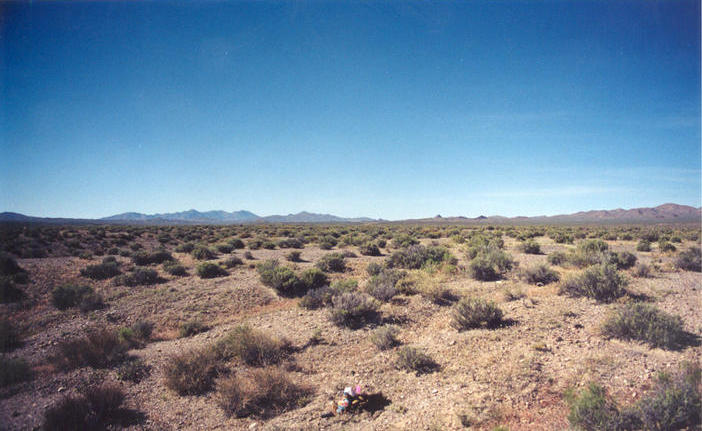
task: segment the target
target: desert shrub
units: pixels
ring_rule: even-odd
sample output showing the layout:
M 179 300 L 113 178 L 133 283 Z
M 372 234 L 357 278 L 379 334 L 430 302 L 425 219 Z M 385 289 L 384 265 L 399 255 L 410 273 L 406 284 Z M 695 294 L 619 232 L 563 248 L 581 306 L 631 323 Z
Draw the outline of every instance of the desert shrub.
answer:
M 235 249 L 241 249 L 245 248 L 245 244 L 244 243 L 241 239 L 237 238 L 232 238 L 228 243 Z
M 445 247 L 433 247 L 435 246 L 426 247 L 422 245 L 413 245 L 403 249 L 399 250 L 391 254 L 386 260 L 386 267 L 393 268 L 418 269 L 428 265 L 436 265 L 445 262 L 451 264 L 455 264 L 456 260 Z
M 310 289 L 301 299 L 299 303 L 300 307 L 308 309 L 315 309 L 331 305 L 331 301 L 334 295 L 334 291 L 328 287 L 323 287 L 316 289 Z
M 290 343 L 286 340 L 273 337 L 259 330 L 254 329 L 247 326 L 240 326 L 235 328 L 215 345 L 214 349 L 218 358 L 227 360 L 233 358 L 238 358 L 247 365 L 256 366 L 265 366 L 278 363 L 286 357 L 290 348 Z
M 392 243 L 393 248 L 406 248 L 415 245 L 419 244 L 419 241 L 415 238 L 409 235 L 405 234 L 398 234 L 393 238 Z
M 55 307 L 61 310 L 64 310 L 69 308 L 78 306 L 86 299 L 91 297 L 94 293 L 93 289 L 89 286 L 77 285 L 64 285 L 55 287 L 52 291 L 52 302 Z
M 136 265 L 141 265 L 139 266 L 147 265 L 150 263 L 149 256 L 148 252 L 143 251 L 138 252 L 132 253 L 131 258 L 132 262 Z
M 232 256 L 221 263 L 224 267 L 229 269 L 238 266 L 243 265 L 243 261 L 238 257 L 236 256 Z
M 641 264 L 637 264 L 632 272 L 632 276 L 639 278 L 648 278 L 652 277 L 652 273 L 651 269 L 648 265 L 639 263 Z
M 655 386 L 635 405 L 634 410 L 644 430 L 661 431 L 689 429 L 693 429 L 700 425 L 701 420 L 702 404 L 699 390 L 700 384 L 700 371 L 699 366 L 687 366 L 672 374 L 660 374 Z
M 95 280 L 102 280 L 111 278 L 121 273 L 118 263 L 114 262 L 105 263 L 90 265 L 80 271 L 80 274 L 85 277 Z
M 378 328 L 372 333 L 370 337 L 370 341 L 380 350 L 386 350 L 399 345 L 399 340 L 397 339 L 398 331 L 397 327 L 393 326 L 383 326 Z
M 248 260 L 253 260 L 255 259 L 251 252 L 250 251 L 246 251 L 244 254 L 244 258 Z
M 14 282 L 12 281 L 10 277 L 4 276 L 0 276 L 0 303 L 5 304 L 20 301 L 25 298 L 25 294 L 23 290 L 15 286 Z
M 332 322 L 338 326 L 345 326 L 353 329 L 361 327 L 368 323 L 376 321 L 378 317 L 378 304 L 372 299 L 366 295 L 354 292 L 349 292 L 334 296 L 332 299 L 332 309 L 330 315 Z
M 440 283 L 430 283 L 421 288 L 419 293 L 422 297 L 433 303 L 441 306 L 448 305 L 458 300 L 458 299 L 451 289 Z
M 114 281 L 116 285 L 123 285 L 131 287 L 146 285 L 151 285 L 160 282 L 160 279 L 156 270 L 144 268 L 135 268 L 132 272 L 115 277 Z
M 539 243 L 532 239 L 531 239 L 524 242 L 520 245 L 520 248 L 524 253 L 529 254 L 541 254 L 541 249 Z
M 125 397 L 122 391 L 118 386 L 110 385 L 105 385 L 98 387 L 88 388 L 83 395 L 65 397 L 45 412 L 43 429 L 47 431 L 80 430 L 97 430 L 110 429 L 112 425 L 119 425 L 124 413 L 121 407 Z
M 24 269 L 19 266 L 15 260 L 10 256 L 4 253 L 0 253 L 0 275 L 5 276 L 12 276 L 16 274 L 26 272 Z
M 180 324 L 179 329 L 179 336 L 182 338 L 189 337 L 209 330 L 208 326 L 201 322 L 197 320 L 190 320 Z
M 625 252 L 619 252 L 611 253 L 610 258 L 610 262 L 616 265 L 617 269 L 628 269 L 634 266 L 637 260 L 636 256 L 629 252 L 623 251 Z
M 178 354 L 172 357 L 166 364 L 164 368 L 165 386 L 181 395 L 198 395 L 203 394 L 211 390 L 219 371 L 218 364 L 215 354 L 211 349 L 204 349 L 200 350 L 193 350 Z
M 247 242 L 247 247 L 251 250 L 257 250 L 261 248 L 264 242 L 262 239 L 257 238 L 253 239 L 252 239 Z
M 491 281 L 500 279 L 504 273 L 508 271 L 513 267 L 514 263 L 510 255 L 496 247 L 489 247 L 478 252 L 469 264 L 469 270 L 472 277 L 477 280 L 486 281 Z
M 326 236 L 320 239 L 318 244 L 321 250 L 329 250 L 336 246 L 338 242 L 334 237 L 328 236 Z
M 651 244 L 648 240 L 642 239 L 637 243 L 636 250 L 638 251 L 647 252 L 651 251 Z
M 580 242 L 577 246 L 576 250 L 568 254 L 568 261 L 575 266 L 582 267 L 610 262 L 611 258 L 611 255 L 609 251 L 609 246 L 605 241 L 598 239 L 591 239 Z
M 151 367 L 142 360 L 138 358 L 124 362 L 124 363 L 117 368 L 117 375 L 120 380 L 133 382 L 134 383 L 138 383 L 142 380 L 150 375 Z
M 0 388 L 12 385 L 31 379 L 32 375 L 32 372 L 30 367 L 24 359 L 20 358 L 15 359 L 9 358 L 3 355 L 0 355 Z
M 464 298 L 457 303 L 453 308 L 451 325 L 460 331 L 463 330 L 479 328 L 483 327 L 492 328 L 498 327 L 502 323 L 503 313 L 501 309 L 499 309 L 495 303 L 476 298 Z
M 369 276 L 372 276 L 380 274 L 384 267 L 380 264 L 375 262 L 370 262 L 366 268 L 366 271 Z
M 414 371 L 417 375 L 421 374 L 430 373 L 437 370 L 439 366 L 430 356 L 418 349 L 410 346 L 405 346 L 398 349 L 397 356 L 395 364 L 397 368 L 409 371 Z
M 547 266 L 547 265 L 542 264 L 525 270 L 524 277 L 527 282 L 531 284 L 538 284 L 540 283 L 544 285 L 555 282 L 559 281 L 560 277 L 558 273 Z
M 276 260 L 267 260 L 257 265 L 257 270 L 263 284 L 274 289 L 280 294 L 284 296 L 294 296 L 298 295 L 304 291 L 305 287 L 297 275 L 289 268 L 279 265 Z
M 278 241 L 278 247 L 283 248 L 292 248 L 299 249 L 304 248 L 304 245 L 302 241 L 296 238 L 288 238 Z
M 18 330 L 15 326 L 10 320 L 6 318 L 2 318 L 0 321 L 0 352 L 9 352 L 21 346 L 22 344 L 21 337 Z
M 276 248 L 276 244 L 274 242 L 270 241 L 264 241 L 261 246 L 262 248 L 270 250 L 274 250 Z
M 218 252 L 221 253 L 227 254 L 231 253 L 234 249 L 233 245 L 227 244 L 217 244 L 215 247 Z
M 186 268 L 181 264 L 176 261 L 170 261 L 164 263 L 163 268 L 165 272 L 171 275 L 178 276 L 187 276 L 188 274 Z
M 379 248 L 376 244 L 372 243 L 367 243 L 360 246 L 359 247 L 359 251 L 362 255 L 369 256 L 380 256 L 381 252 Z
M 149 340 L 153 331 L 154 323 L 147 321 L 139 320 L 134 323 L 130 328 L 138 339 L 142 340 L 147 341 Z
M 675 266 L 683 270 L 689 271 L 702 272 L 702 252 L 700 248 L 696 247 L 692 247 L 685 251 L 680 253 L 675 261 Z
M 622 431 L 633 428 L 626 426 L 625 419 L 614 402 L 608 398 L 604 389 L 598 384 L 592 383 L 578 395 L 570 398 L 569 402 L 570 406 L 570 411 L 568 418 L 571 424 L 578 429 L 589 431 Z
M 85 366 L 89 366 L 95 368 L 106 368 L 120 362 L 125 359 L 128 346 L 119 336 L 115 330 L 104 328 L 97 328 L 88 331 L 85 337 L 62 341 L 58 344 L 58 352 L 55 361 L 65 369 L 70 369 Z
M 286 259 L 291 262 L 300 262 L 301 260 L 301 252 L 299 251 L 291 251 L 286 255 Z
M 249 370 L 245 373 L 239 373 L 221 380 L 218 384 L 217 402 L 227 415 L 238 417 L 252 416 L 260 418 L 269 418 L 302 406 L 308 402 L 311 391 L 307 388 L 292 382 L 283 371 L 273 368 Z
M 220 277 L 229 275 L 229 273 L 223 268 L 217 264 L 208 262 L 197 265 L 196 270 L 197 275 L 201 278 L 206 279 Z
M 678 316 L 674 316 L 659 310 L 653 306 L 646 304 L 630 304 L 620 308 L 609 317 L 605 322 L 602 329 L 603 335 L 624 340 L 636 340 L 644 342 L 652 346 L 667 349 L 676 349 L 683 345 L 686 335 L 683 326 L 682 319 Z
M 323 256 L 315 265 L 316 267 L 325 272 L 344 272 L 346 269 L 346 267 L 343 254 L 339 253 L 331 253 Z
M 588 268 L 578 275 L 570 277 L 561 285 L 560 292 L 575 297 L 583 296 L 595 299 L 599 302 L 611 302 L 624 295 L 626 292 L 625 288 L 627 284 L 626 279 L 619 273 L 614 265 L 600 264 Z
M 302 272 L 300 276 L 300 280 L 306 289 L 316 289 L 329 284 L 329 280 L 326 274 L 321 270 L 317 268 L 309 268 Z
M 660 252 L 672 252 L 676 251 L 676 247 L 671 243 L 661 238 L 658 242 L 658 248 Z
M 202 260 L 210 260 L 215 258 L 216 256 L 214 252 L 208 248 L 200 245 L 195 247 L 191 252 L 191 254 L 195 259 Z
M 493 249 L 502 249 L 504 246 L 504 241 L 499 237 L 480 235 L 474 235 L 468 240 L 467 244 L 466 255 L 468 259 L 473 259 L 480 253 L 487 253 Z
M 671 242 L 676 243 L 682 243 L 682 239 L 680 236 L 676 235 L 675 235 L 670 238 L 670 240 Z
M 190 243 L 185 243 L 178 245 L 175 249 L 176 252 L 185 253 L 190 253 L 194 250 L 195 246 L 194 244 Z
M 388 271 L 384 271 L 379 274 L 372 276 L 367 283 L 365 291 L 371 296 L 380 301 L 386 302 L 393 298 L 397 294 L 397 290 L 395 287 L 397 280 L 391 275 L 395 272 Z

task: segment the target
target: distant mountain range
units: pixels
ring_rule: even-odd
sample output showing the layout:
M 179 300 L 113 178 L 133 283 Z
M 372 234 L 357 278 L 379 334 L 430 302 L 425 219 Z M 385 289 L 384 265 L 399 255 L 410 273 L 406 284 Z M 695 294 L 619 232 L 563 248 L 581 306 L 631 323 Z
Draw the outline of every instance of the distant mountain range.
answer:
M 227 224 L 254 223 L 352 223 L 385 222 L 386 220 L 363 217 L 347 218 L 326 214 L 303 212 L 285 215 L 274 215 L 262 217 L 245 210 L 231 212 L 221 211 L 210 211 L 202 212 L 192 209 L 184 212 L 156 214 L 152 215 L 130 212 L 97 219 L 45 218 L 33 217 L 11 212 L 0 213 L 0 222 L 30 222 L 60 224 Z M 682 222 L 702 222 L 702 208 L 667 203 L 653 208 L 618 209 L 612 210 L 596 210 L 564 215 L 525 217 L 482 216 L 471 218 L 461 216 L 455 217 L 443 217 L 439 215 L 431 218 L 393 221 L 396 223 L 489 224 L 549 224 L 572 223 L 644 223 L 659 222 L 663 223 Z

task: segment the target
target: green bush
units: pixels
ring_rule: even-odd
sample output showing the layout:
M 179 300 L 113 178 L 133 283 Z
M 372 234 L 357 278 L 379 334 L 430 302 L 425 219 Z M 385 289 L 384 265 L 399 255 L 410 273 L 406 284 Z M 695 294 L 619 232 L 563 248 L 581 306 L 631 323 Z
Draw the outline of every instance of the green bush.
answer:
M 558 273 L 547 266 L 547 265 L 542 264 L 534 267 L 529 268 L 525 270 L 524 276 L 527 282 L 531 284 L 540 284 L 544 285 L 555 282 L 559 281 L 560 277 Z
M 588 268 L 578 275 L 568 278 L 561 286 L 560 293 L 575 297 L 579 297 L 583 296 L 595 299 L 599 302 L 611 302 L 621 297 L 626 294 L 625 288 L 627 284 L 626 279 L 619 273 L 614 265 L 600 264 Z
M 218 385 L 217 402 L 227 415 L 238 417 L 253 416 L 259 418 L 266 419 L 302 406 L 309 402 L 311 390 L 292 382 L 283 371 L 273 368 L 251 370 L 245 373 L 238 373 L 220 381 Z
M 184 338 L 189 337 L 209 330 L 208 326 L 197 320 L 189 320 L 191 321 L 183 322 L 179 327 L 179 337 Z
M 4 304 L 21 301 L 25 298 L 25 294 L 23 290 L 15 286 L 15 285 L 11 278 L 3 275 L 0 279 L 0 303 Z
M 524 253 L 529 254 L 541 254 L 541 249 L 539 243 L 532 239 L 526 241 L 520 245 L 520 248 Z
M 301 252 L 296 250 L 290 252 L 286 255 L 286 259 L 291 262 L 301 262 Z
M 451 325 L 459 331 L 484 327 L 489 328 L 494 328 L 502 325 L 503 313 L 495 303 L 476 298 L 464 298 L 457 303 L 453 308 Z
M 227 244 L 217 244 L 215 247 L 218 252 L 221 253 L 227 254 L 231 253 L 234 249 L 233 245 Z
M 194 244 L 190 243 L 185 243 L 178 245 L 175 249 L 176 252 L 185 253 L 191 253 L 194 249 L 195 248 Z
M 229 269 L 238 266 L 243 265 L 243 261 L 238 257 L 236 256 L 232 256 L 224 261 L 222 264 L 225 268 Z
M 658 248 L 660 252 L 672 252 L 676 251 L 676 247 L 672 244 L 670 242 L 663 240 L 665 239 L 660 239 L 658 242 Z
M 570 411 L 568 418 L 571 424 L 578 429 L 588 431 L 623 431 L 631 428 L 624 423 L 625 419 L 614 402 L 608 398 L 604 389 L 598 384 L 592 383 L 577 396 L 570 399 Z
M 95 294 L 92 288 L 88 286 L 78 285 L 63 285 L 55 287 L 52 291 L 52 302 L 55 307 L 61 310 L 63 310 L 81 305 L 84 300 L 88 300 Z
M 117 262 L 108 262 L 105 263 L 90 265 L 80 271 L 80 274 L 85 277 L 95 280 L 102 280 L 111 278 L 120 274 L 119 265 Z
M 290 348 L 290 343 L 286 340 L 273 337 L 261 331 L 245 326 L 239 326 L 234 329 L 215 345 L 216 357 L 226 360 L 233 358 L 237 358 L 247 365 L 254 366 L 265 366 L 279 363 L 288 355 Z
M 329 284 L 329 280 L 326 274 L 321 270 L 317 268 L 309 268 L 301 273 L 300 278 L 302 283 L 306 289 L 317 289 L 324 286 Z
M 31 379 L 33 374 L 31 369 L 24 359 L 20 358 L 14 359 L 8 358 L 4 355 L 0 355 L 0 388 L 2 388 Z
M 207 279 L 226 276 L 230 274 L 223 268 L 217 264 L 208 262 L 197 265 L 196 270 L 197 275 L 201 278 Z
M 634 410 L 644 430 L 661 431 L 687 429 L 691 430 L 700 425 L 701 420 L 702 404 L 699 390 L 700 386 L 700 365 L 684 367 L 673 374 L 661 374 L 658 379 L 656 385 L 635 405 Z
M 646 252 L 650 252 L 651 250 L 651 243 L 648 241 L 643 239 L 638 242 L 636 249 L 637 251 Z
M 602 328 L 603 335 L 624 340 L 636 340 L 644 342 L 652 346 L 667 349 L 675 349 L 681 347 L 684 343 L 686 336 L 681 318 L 661 311 L 650 305 L 644 304 L 630 304 L 620 308 L 607 319 Z
M 474 279 L 482 281 L 491 281 L 500 279 L 503 274 L 512 269 L 514 262 L 509 254 L 495 247 L 489 247 L 479 251 L 471 261 L 469 265 L 469 272 Z
M 636 264 L 637 259 L 635 255 L 629 252 L 623 251 L 625 252 L 619 252 L 611 253 L 610 258 L 610 262 L 616 265 L 617 269 L 623 270 L 628 269 L 632 267 Z
M 244 243 L 241 239 L 235 238 L 231 240 L 230 239 L 229 244 L 235 249 L 241 249 L 245 248 L 245 244 Z
M 689 271 L 702 272 L 702 252 L 700 248 L 696 247 L 692 247 L 685 251 L 680 253 L 675 261 L 675 266 L 683 270 Z
M 305 291 L 305 286 L 293 271 L 289 268 L 279 265 L 276 260 L 267 260 L 257 265 L 257 270 L 263 284 L 276 290 L 280 295 L 287 296 L 297 296 Z
M 209 249 L 203 246 L 197 246 L 191 251 L 191 255 L 196 259 L 201 260 L 210 260 L 216 257 L 215 253 Z
M 0 318 L 0 352 L 9 352 L 21 346 L 22 342 L 21 337 L 18 330 L 15 326 L 9 319 L 5 318 Z
M 296 238 L 287 238 L 282 240 L 278 241 L 278 245 L 281 249 L 286 248 L 291 248 L 300 249 L 304 248 L 304 245 L 302 241 Z
M 321 270 L 325 272 L 344 272 L 346 268 L 344 257 L 344 255 L 340 253 L 331 253 L 325 255 L 317 262 L 315 266 Z
M 575 266 L 582 267 L 610 262 L 611 258 L 611 255 L 609 251 L 609 246 L 606 242 L 599 239 L 590 239 L 581 242 L 577 245 L 576 250 L 568 254 L 568 261 Z
M 123 285 L 131 287 L 146 285 L 151 285 L 159 283 L 161 281 L 156 270 L 144 268 L 135 268 L 132 272 L 115 277 L 114 282 L 117 285 Z
M 414 371 L 417 375 L 421 374 L 430 373 L 437 370 L 439 366 L 430 356 L 415 347 L 405 346 L 398 349 L 397 354 L 397 358 L 395 364 L 397 368 L 409 371 Z
M 219 373 L 219 365 L 214 352 L 210 349 L 204 349 L 200 350 L 194 350 L 177 354 L 169 360 L 164 368 L 165 386 L 181 395 L 199 395 L 208 392 L 213 388 L 215 379 Z
M 379 248 L 376 244 L 372 243 L 367 243 L 360 246 L 359 247 L 359 251 L 362 255 L 369 256 L 381 256 L 381 252 Z
M 163 264 L 163 268 L 165 272 L 171 275 L 183 277 L 188 275 L 186 268 L 181 264 L 176 261 L 170 261 Z
M 331 321 L 338 326 L 343 326 L 355 329 L 377 320 L 378 316 L 378 305 L 374 300 L 367 296 L 356 292 L 349 292 L 334 296 L 332 299 L 332 309 L 330 315 Z
M 437 265 L 445 262 L 453 265 L 457 262 L 455 257 L 451 255 L 447 248 L 441 247 L 426 247 L 422 245 L 413 245 L 403 249 L 399 250 L 391 254 L 386 260 L 386 267 L 391 268 L 420 269 L 426 265 Z

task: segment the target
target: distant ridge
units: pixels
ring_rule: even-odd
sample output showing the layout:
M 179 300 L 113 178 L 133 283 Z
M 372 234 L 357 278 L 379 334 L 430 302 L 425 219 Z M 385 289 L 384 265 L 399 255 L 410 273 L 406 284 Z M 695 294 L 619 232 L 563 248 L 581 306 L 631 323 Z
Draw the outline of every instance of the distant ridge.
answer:
M 355 223 L 386 222 L 386 220 L 363 217 L 346 218 L 328 214 L 309 213 L 304 211 L 296 214 L 266 216 L 262 217 L 245 210 L 230 212 L 219 210 L 202 212 L 192 209 L 184 212 L 155 214 L 151 215 L 133 212 L 128 212 L 98 219 L 47 218 L 33 217 L 11 212 L 0 213 L 0 222 L 67 224 L 227 224 L 254 223 Z M 571 223 L 655 223 L 702 222 L 702 208 L 671 203 L 667 203 L 656 207 L 644 208 L 584 211 L 571 214 L 529 217 L 520 216 L 510 218 L 497 215 L 493 216 L 481 216 L 470 218 L 464 216 L 448 217 L 438 215 L 430 218 L 392 221 L 395 223 L 485 224 L 548 224 Z

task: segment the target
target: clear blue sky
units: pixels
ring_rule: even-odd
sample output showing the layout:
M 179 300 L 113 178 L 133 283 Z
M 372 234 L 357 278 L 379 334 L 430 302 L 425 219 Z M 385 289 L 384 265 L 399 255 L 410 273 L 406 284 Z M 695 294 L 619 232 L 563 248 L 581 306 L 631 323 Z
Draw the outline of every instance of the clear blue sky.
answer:
M 98 217 L 129 211 L 150 213 L 197 209 L 249 210 L 261 215 L 306 211 L 393 219 L 439 215 L 530 215 L 568 213 L 581 210 L 653 206 L 668 202 L 700 206 L 700 3 L 696 1 L 563 1 L 342 2 L 338 1 L 86 2 L 0 3 L 0 210 L 39 216 Z

